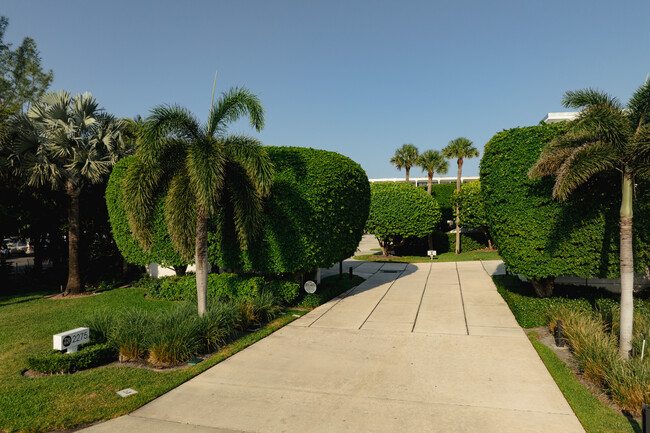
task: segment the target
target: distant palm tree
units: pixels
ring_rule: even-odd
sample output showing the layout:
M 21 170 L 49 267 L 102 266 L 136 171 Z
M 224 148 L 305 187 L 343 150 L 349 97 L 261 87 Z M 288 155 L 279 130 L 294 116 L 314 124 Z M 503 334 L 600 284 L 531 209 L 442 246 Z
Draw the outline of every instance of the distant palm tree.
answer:
M 394 156 L 390 159 L 390 163 L 396 166 L 399 171 L 403 167 L 405 168 L 406 178 L 406 182 L 409 183 L 409 178 L 410 168 L 414 165 L 419 153 L 417 147 L 412 144 L 404 144 L 403 146 L 396 150 Z
M 228 125 L 247 115 L 252 128 L 259 132 L 264 126 L 264 111 L 258 98 L 245 89 L 232 88 L 212 106 L 207 124 L 203 125 L 187 110 L 178 106 L 156 106 L 140 131 L 135 163 L 128 171 L 124 183 L 125 206 L 134 235 L 145 249 L 151 248 L 152 238 L 149 225 L 154 207 L 155 192 L 167 184 L 164 212 L 169 233 L 175 248 L 187 259 L 195 258 L 199 316 L 205 313 L 207 301 L 208 233 L 208 219 L 224 209 L 229 209 L 239 241 L 245 247 L 250 239 L 260 231 L 263 220 L 263 197 L 269 193 L 273 177 L 273 164 L 259 141 L 247 136 L 226 134 Z
M 415 162 L 415 165 L 423 169 L 422 170 L 427 172 L 428 180 L 427 192 L 431 195 L 432 185 L 432 179 L 435 173 L 444 174 L 448 172 L 448 163 L 440 151 L 434 150 L 427 150 L 418 156 Z
M 567 92 L 563 99 L 563 106 L 582 110 L 574 121 L 568 123 L 568 132 L 552 141 L 542 152 L 538 161 L 530 170 L 529 175 L 533 177 L 556 175 L 553 196 L 560 200 L 566 200 L 571 192 L 598 173 L 608 171 L 617 171 L 621 173 L 620 248 L 621 299 L 620 306 L 620 356 L 629 358 L 633 328 L 633 297 L 634 275 L 632 233 L 633 209 L 632 205 L 635 177 L 650 175 L 650 83 L 646 80 L 645 84 L 638 88 L 625 108 L 617 99 L 597 90 L 589 89 Z
M 464 159 L 476 157 L 479 155 L 479 151 L 473 146 L 473 142 L 464 137 L 460 137 L 452 141 L 442 150 L 444 157 L 452 159 L 457 159 L 458 170 L 457 177 L 457 187 L 456 191 L 460 192 L 461 185 L 462 167 Z M 455 253 L 460 254 L 460 232 L 459 207 L 457 202 L 456 209 L 456 238 Z
M 99 183 L 104 180 L 114 164 L 129 152 L 122 139 L 123 122 L 104 112 L 89 92 L 71 97 L 69 91 L 49 92 L 25 114 L 19 114 L 11 118 L 8 162 L 14 170 L 25 178 L 30 187 L 49 185 L 52 189 L 65 191 L 69 198 L 68 227 L 69 270 L 65 294 L 76 294 L 84 291 L 79 265 L 80 220 L 79 211 L 79 198 L 84 185 Z

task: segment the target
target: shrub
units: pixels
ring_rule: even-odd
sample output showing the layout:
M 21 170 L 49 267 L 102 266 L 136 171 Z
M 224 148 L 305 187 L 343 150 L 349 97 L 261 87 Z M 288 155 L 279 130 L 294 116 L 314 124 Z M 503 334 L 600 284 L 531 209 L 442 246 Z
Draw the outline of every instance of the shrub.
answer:
M 327 268 L 353 254 L 361 238 L 368 213 L 370 198 L 367 176 L 358 164 L 337 153 L 306 148 L 268 147 L 267 152 L 275 166 L 274 184 L 264 206 L 264 224 L 261 235 L 244 249 L 238 244 L 232 227 L 228 204 L 224 204 L 223 211 L 210 221 L 208 250 L 210 262 L 224 269 L 277 273 L 307 272 L 320 267 Z M 109 181 L 106 196 L 112 230 L 118 247 L 128 262 L 144 265 L 154 261 L 169 266 L 187 265 L 174 250 L 168 235 L 164 216 L 162 193 L 153 214 L 152 231 L 154 239 L 152 252 L 144 252 L 132 235 L 122 201 L 120 184 L 133 160 L 127 157 L 116 164 Z
M 199 326 L 199 319 L 194 309 L 184 308 L 182 306 L 161 312 L 152 317 L 149 324 L 150 331 L 147 336 L 146 344 L 148 349 L 148 361 L 153 365 L 171 366 L 187 362 L 197 353 L 201 345 L 198 332 Z
M 396 255 L 401 256 L 426 256 L 426 253 L 429 248 L 428 243 L 428 238 L 409 238 L 404 240 L 403 245 L 395 248 Z M 455 233 L 439 232 L 434 232 L 431 236 L 433 244 L 433 248 L 439 254 L 455 251 L 455 245 L 456 237 Z M 461 233 L 461 242 L 464 251 L 482 250 L 488 247 L 487 241 L 483 233 L 477 232 Z
M 68 354 L 54 350 L 29 356 L 27 360 L 27 365 L 29 369 L 45 374 L 50 374 L 73 373 L 77 371 L 109 363 L 116 359 L 116 352 L 112 347 L 106 344 L 92 344 L 81 346 L 78 352 Z
M 370 212 L 366 226 L 367 231 L 375 235 L 379 241 L 385 256 L 389 255 L 391 250 L 397 246 L 401 246 L 407 238 L 420 238 L 432 234 L 440 220 L 441 215 L 435 200 L 424 191 L 409 184 L 403 183 L 379 182 L 371 184 L 371 203 Z
M 104 310 L 96 310 L 93 314 L 86 319 L 85 326 L 89 328 L 90 334 L 90 341 L 94 343 L 106 343 L 112 327 L 114 314 L 105 308 Z
M 197 334 L 199 338 L 199 352 L 204 353 L 208 353 L 213 351 L 225 344 L 237 335 L 238 331 L 241 330 L 239 312 L 237 306 L 232 302 L 223 302 L 211 300 L 208 304 L 205 314 L 198 319 L 197 330 Z M 194 304 L 188 303 L 187 307 L 194 311 L 196 310 Z
M 431 194 L 438 204 L 441 215 L 441 223 L 443 230 L 448 229 L 446 222 L 449 220 L 454 220 L 455 206 L 453 200 L 453 195 L 456 190 L 456 184 L 455 183 L 437 184 L 433 184 Z M 424 189 L 426 192 L 426 185 Z
M 134 161 L 133 157 L 127 157 L 117 162 L 113 168 L 106 189 L 105 195 L 111 230 L 117 246 L 125 260 L 129 263 L 145 266 L 152 262 L 161 264 L 165 266 L 179 266 L 187 264 L 174 249 L 167 231 L 163 209 L 164 201 L 159 199 L 152 215 L 151 230 L 154 242 L 150 252 L 145 252 L 132 235 L 124 205 L 124 200 L 122 196 L 121 182 L 125 178 L 127 171 Z
M 137 360 L 144 359 L 146 352 L 148 331 L 150 331 L 148 314 L 138 309 L 133 308 L 122 311 L 113 318 L 113 323 L 110 327 L 107 337 L 108 343 L 119 353 L 121 360 Z
M 536 282 L 562 275 L 576 275 L 582 277 L 614 277 L 618 275 L 618 227 L 620 200 L 620 191 L 610 186 L 616 182 L 612 178 L 604 176 L 597 177 L 575 191 L 570 202 L 559 202 L 552 199 L 553 178 L 547 177 L 532 180 L 528 178 L 528 170 L 537 160 L 544 146 L 564 131 L 563 124 L 553 124 L 511 129 L 498 133 L 488 142 L 480 165 L 481 185 L 490 231 L 508 268 Z M 636 262 L 637 270 L 645 269 L 648 264 L 648 244 L 645 238 L 638 236 L 644 228 L 635 222 Z M 648 221 L 647 209 L 649 201 L 644 198 L 648 193 L 647 185 L 640 183 L 637 189 L 640 198 L 635 201 L 635 217 Z
M 294 281 L 264 277 L 260 276 L 240 275 L 232 273 L 208 274 L 208 297 L 224 301 L 243 299 L 254 300 L 262 290 L 267 290 L 286 303 L 290 303 L 298 296 L 299 288 L 299 283 Z M 151 286 L 147 293 L 152 299 L 162 299 L 175 301 L 182 300 L 196 300 L 196 279 L 194 275 L 187 275 L 181 277 L 173 276 L 161 278 L 159 286 Z
M 493 248 L 489 234 L 486 210 L 483 196 L 481 193 L 481 186 L 480 181 L 473 181 L 462 184 L 460 192 L 454 192 L 453 197 L 453 202 L 458 204 L 460 222 L 460 226 L 473 228 L 481 230 L 488 243 L 489 248 Z M 462 241 L 461 236 L 461 245 L 463 250 L 467 252 L 468 248 Z M 454 208 L 454 214 L 456 213 Z
M 211 234 L 209 250 L 212 262 L 223 268 L 268 273 L 282 273 L 309 272 L 319 267 L 326 268 L 354 254 L 362 235 L 370 204 L 369 184 L 365 173 L 357 163 L 337 153 L 314 149 L 290 147 L 266 147 L 267 151 L 275 166 L 274 184 L 264 207 L 265 220 L 262 235 L 245 249 L 241 249 L 235 240 L 231 226 Z

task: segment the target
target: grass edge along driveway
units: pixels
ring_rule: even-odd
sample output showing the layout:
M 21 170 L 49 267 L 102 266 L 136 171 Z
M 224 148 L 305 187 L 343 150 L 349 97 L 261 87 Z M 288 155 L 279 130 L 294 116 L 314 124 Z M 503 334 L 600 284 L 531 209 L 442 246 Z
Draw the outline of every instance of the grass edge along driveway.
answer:
M 48 431 L 54 429 L 71 428 L 113 418 L 130 412 L 168 391 L 279 329 L 308 311 L 287 309 L 281 316 L 255 332 L 243 336 L 221 349 L 204 362 L 181 369 L 161 372 L 132 367 L 110 366 L 80 371 L 74 374 L 29 378 L 22 375 L 28 354 L 52 348 L 52 334 L 77 327 L 79 320 L 96 308 L 122 308 L 135 306 L 150 309 L 167 309 L 174 303 L 167 301 L 155 301 L 144 299 L 145 291 L 137 288 L 110 289 L 97 295 L 67 300 L 51 300 L 43 298 L 43 293 L 0 298 L 0 431 Z M 119 397 L 115 392 L 125 388 L 133 388 L 139 392 L 126 398 Z

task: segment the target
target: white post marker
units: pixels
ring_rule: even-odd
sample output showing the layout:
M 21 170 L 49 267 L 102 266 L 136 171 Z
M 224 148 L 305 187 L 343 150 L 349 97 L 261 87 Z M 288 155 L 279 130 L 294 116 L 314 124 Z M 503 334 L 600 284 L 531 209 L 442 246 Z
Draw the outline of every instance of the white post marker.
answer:
M 430 257 L 432 261 L 433 259 L 433 257 L 437 255 L 437 251 L 435 250 L 428 250 L 428 254 Z
M 78 346 L 89 341 L 89 328 L 83 327 L 53 335 L 53 348 L 56 350 L 66 350 L 68 354 L 77 352 Z

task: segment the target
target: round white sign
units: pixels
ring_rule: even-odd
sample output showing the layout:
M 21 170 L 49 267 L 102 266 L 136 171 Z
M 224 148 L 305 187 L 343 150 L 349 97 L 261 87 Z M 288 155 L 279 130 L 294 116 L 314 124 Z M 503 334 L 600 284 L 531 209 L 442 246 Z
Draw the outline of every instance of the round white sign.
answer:
M 316 292 L 317 287 L 316 283 L 310 280 L 305 283 L 304 288 L 307 293 L 312 294 Z

